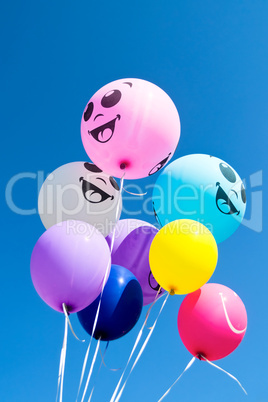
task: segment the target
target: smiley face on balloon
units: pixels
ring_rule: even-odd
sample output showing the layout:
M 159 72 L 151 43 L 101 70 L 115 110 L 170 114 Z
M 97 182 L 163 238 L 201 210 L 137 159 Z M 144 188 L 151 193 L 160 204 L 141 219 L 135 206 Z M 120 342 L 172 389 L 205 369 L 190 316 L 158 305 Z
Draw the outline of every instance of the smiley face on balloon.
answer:
M 245 190 L 244 185 L 240 178 L 230 166 L 223 162 L 219 162 L 219 169 L 224 179 L 220 182 L 216 182 L 217 191 L 216 194 L 216 203 L 218 210 L 224 214 L 234 214 L 238 215 L 245 210 L 246 198 L 246 194 Z M 240 183 L 237 186 L 236 183 Z
M 136 179 L 152 175 L 162 168 L 172 156 L 178 143 L 180 135 L 180 120 L 176 107 L 168 95 L 157 86 L 147 81 L 139 79 L 121 79 L 105 85 L 94 94 L 88 103 L 83 114 L 81 124 L 81 134 L 84 147 L 91 160 L 105 172 L 116 177 L 120 177 L 124 174 L 127 179 Z
M 86 222 L 96 227 L 105 237 L 111 232 L 121 213 L 122 201 L 118 184 L 113 177 L 106 174 L 94 164 L 86 162 L 73 162 L 61 166 L 48 176 L 40 190 L 38 202 L 39 215 L 44 225 L 47 229 L 57 223 L 72 219 Z
M 93 204 L 98 204 L 104 202 L 108 199 L 113 200 L 114 198 L 114 189 L 119 191 L 119 187 L 117 183 L 111 175 L 108 179 L 101 175 L 95 174 L 97 175 L 91 175 L 90 179 L 88 180 L 83 176 L 78 179 L 82 184 L 82 192 L 85 199 L 89 202 Z M 90 172 L 95 173 L 103 173 L 98 167 L 93 164 L 89 163 L 84 163 L 84 167 Z
M 247 316 L 246 309 L 242 301 L 236 293 L 231 289 L 223 285 L 214 283 L 207 283 L 199 289 L 185 297 L 180 307 L 178 315 L 178 327 L 181 338 L 185 346 L 193 355 L 202 359 L 203 357 L 209 360 L 218 360 L 232 353 L 238 346 L 241 342 L 245 334 L 247 327 Z
M 222 160 L 212 156 L 201 154 L 194 154 L 185 156 L 174 161 L 165 168 L 158 178 L 155 185 L 153 193 L 153 207 L 157 220 L 163 225 L 177 219 L 192 219 L 198 221 L 206 226 L 212 233 L 217 243 L 221 242 L 227 238 L 237 229 L 241 222 L 245 213 L 246 205 L 246 194 L 243 182 L 235 170 L 228 164 Z

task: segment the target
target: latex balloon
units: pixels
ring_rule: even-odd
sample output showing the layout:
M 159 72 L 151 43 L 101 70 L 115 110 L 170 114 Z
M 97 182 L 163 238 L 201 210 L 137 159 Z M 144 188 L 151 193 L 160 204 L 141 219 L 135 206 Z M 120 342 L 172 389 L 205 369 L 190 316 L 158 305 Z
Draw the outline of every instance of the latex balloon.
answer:
M 172 294 L 184 294 L 192 292 L 198 289 L 208 281 L 212 275 L 216 267 L 218 254 L 217 245 L 213 236 L 209 230 L 203 225 L 196 221 L 183 219 L 174 221 L 164 226 L 156 235 L 152 242 L 149 254 L 149 260 L 152 273 L 159 285 Z
M 149 263 L 149 252 L 151 245 L 153 239 L 158 232 L 158 229 L 154 226 L 144 221 L 135 219 L 126 219 L 118 221 L 115 228 L 114 241 L 112 251 L 112 264 L 122 265 L 133 273 L 140 283 L 143 293 L 143 305 L 147 305 L 155 300 L 158 291 L 160 287 L 152 275 Z M 110 234 L 106 239 L 109 245 L 111 245 L 113 234 Z M 165 290 L 161 289 L 159 293 L 159 296 L 163 294 Z
M 142 308 L 142 291 L 139 282 L 131 272 L 125 268 L 117 265 L 112 265 L 109 278 L 105 286 L 100 306 L 99 314 L 96 329 L 94 334 L 94 338 L 106 341 L 117 339 L 128 333 L 133 328 L 140 316 Z M 100 295 L 92 304 L 78 313 L 79 320 L 84 329 L 91 335 L 96 314 L 99 303 Z
M 87 222 L 94 226 L 105 236 L 111 232 L 116 222 L 120 216 L 122 205 L 122 201 L 118 185 L 114 178 L 102 172 L 98 167 L 91 163 L 85 162 L 73 162 L 61 166 L 48 176 L 40 190 L 38 202 L 38 209 L 40 216 L 45 228 L 49 228 L 55 224 L 66 220 L 73 219 Z
M 39 295 L 49 306 L 58 311 L 63 312 L 62 304 L 65 303 L 70 313 L 76 312 L 86 307 L 100 294 L 106 270 L 110 270 L 111 262 L 111 257 L 109 248 L 102 234 L 94 227 L 84 222 L 78 221 L 66 221 L 48 229 L 38 240 L 33 250 L 31 258 L 31 275 L 34 287 Z
M 245 307 L 242 301 L 236 293 L 229 288 L 223 285 L 213 283 L 205 284 L 205 285 L 198 290 L 186 296 L 181 305 L 178 315 L 178 330 L 183 343 L 190 353 L 195 356 L 200 354 L 209 360 L 215 360 L 220 359 L 228 355 L 235 350 L 242 340 L 245 334 L 247 326 L 247 315 Z
M 192 219 L 204 224 L 212 233 L 217 243 L 221 242 L 230 236 L 239 226 L 243 218 L 246 207 L 246 195 L 244 186 L 242 180 L 233 168 L 222 160 L 212 156 L 201 154 L 193 154 L 178 159 L 167 166 L 159 176 L 156 182 L 153 193 L 153 205 L 159 221 L 163 225 L 177 219 Z
M 81 132 L 84 148 L 91 160 L 104 171 L 116 177 L 122 177 L 124 172 L 127 179 L 136 179 L 152 175 L 162 168 L 172 156 L 177 146 L 180 135 L 180 121 L 176 107 L 168 95 L 157 86 L 147 81 L 140 79 L 127 78 L 111 82 L 100 89 L 92 96 L 83 113 L 81 124 Z

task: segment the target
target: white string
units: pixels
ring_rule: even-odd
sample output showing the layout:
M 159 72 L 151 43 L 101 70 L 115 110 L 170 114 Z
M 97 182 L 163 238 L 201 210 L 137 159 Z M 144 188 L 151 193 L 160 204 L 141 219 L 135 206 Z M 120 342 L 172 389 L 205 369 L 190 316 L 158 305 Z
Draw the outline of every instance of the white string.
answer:
M 62 402 L 63 389 L 63 385 L 65 369 L 66 352 L 67 350 L 67 340 L 68 326 L 67 321 L 69 320 L 65 320 L 65 335 L 66 333 L 64 345 L 63 359 L 62 366 L 61 381 L 60 398 L 59 402 Z
M 84 374 L 87 362 L 90 349 L 92 337 L 90 337 L 89 345 L 88 346 L 85 356 L 83 364 L 82 369 L 80 380 L 78 391 L 76 399 L 76 402 L 77 402 L 78 398 L 82 383 L 84 376 Z
M 150 330 L 150 331 L 145 340 L 135 360 L 127 377 L 120 391 L 115 400 L 115 402 L 118 402 L 120 399 L 127 382 L 131 374 L 134 369 L 144 350 L 153 332 L 160 315 L 165 305 L 169 295 L 169 292 L 164 300 L 156 319 L 153 325 Z
M 90 398 L 89 396 L 88 402 L 91 402 L 91 400 L 94 390 L 94 386 L 91 391 Z
M 83 396 L 82 397 L 81 402 L 83 402 L 88 388 L 89 383 L 96 359 L 100 344 L 100 342 L 101 338 L 99 338 L 97 343 L 95 351 L 91 365 L 84 390 Z
M 212 366 L 225 373 L 226 374 L 238 383 L 238 384 L 244 392 L 247 396 L 248 395 L 246 391 L 243 387 L 241 383 L 240 383 L 238 379 L 228 372 L 215 364 L 210 361 L 204 357 L 205 356 L 200 355 L 204 360 Z
M 60 357 L 59 371 L 58 376 L 57 391 L 56 398 L 56 402 L 57 402 L 58 398 L 58 394 L 60 385 L 61 378 L 62 368 L 63 350 L 63 345 L 62 347 Z
M 68 322 L 69 327 L 71 331 L 74 336 L 78 341 L 85 342 L 85 340 L 80 340 L 75 333 L 72 327 L 69 317 L 69 315 L 66 304 L 64 303 L 62 304 L 64 313 L 66 318 Z
M 117 205 L 116 215 L 115 218 L 115 222 L 117 222 L 119 217 L 120 203 L 121 197 L 122 199 L 122 194 L 124 181 L 125 171 L 120 181 L 119 199 L 119 201 Z M 114 245 L 116 224 L 115 224 L 113 229 L 112 236 L 111 244 L 110 249 L 112 254 L 113 247 Z
M 123 188 L 125 192 L 127 192 L 129 194 L 136 196 L 144 196 L 148 193 L 147 192 L 143 193 L 134 193 L 129 191 L 124 188 Z
M 151 309 L 158 299 L 157 298 L 158 293 L 160 292 L 161 288 L 158 291 L 158 292 L 153 303 L 148 310 L 143 324 L 139 332 L 132 350 L 123 372 L 121 376 L 114 392 L 110 401 L 110 402 L 114 402 L 114 397 L 115 399 L 118 390 L 122 381 L 124 375 L 132 357 L 140 340 L 145 326 L 146 326 L 149 316 Z
M 104 360 L 109 343 L 109 340 L 106 345 L 106 346 L 103 356 L 102 355 L 101 353 L 101 357 L 101 361 L 98 371 L 97 376 L 95 380 L 95 382 L 91 391 L 91 392 L 88 402 L 90 402 L 94 391 L 95 385 L 96 382 L 100 372 L 102 365 L 105 365 Z M 100 348 L 100 354 L 101 352 L 101 350 Z
M 89 344 L 85 357 L 82 369 L 80 380 L 79 387 L 76 400 L 77 402 L 83 380 L 86 366 L 90 349 L 93 337 L 96 327 L 99 315 L 100 308 L 103 291 L 106 281 L 109 271 L 110 263 L 110 261 L 107 265 L 107 266 L 103 282 L 101 291 L 100 298 L 98 305 L 97 310 L 94 321 L 93 326 L 92 333 L 90 339 Z M 86 390 L 85 389 L 83 394 L 84 395 Z
M 61 351 L 60 362 L 59 369 L 58 384 L 57 389 L 56 402 L 57 402 L 58 398 L 59 390 L 60 388 L 59 402 L 62 402 L 63 386 L 64 375 L 67 346 L 68 325 L 68 321 L 66 315 L 65 317 L 65 327 L 64 334 L 63 343 Z
M 114 402 L 117 392 L 122 380 L 127 368 L 135 350 L 141 338 L 143 331 L 144 328 L 146 324 L 146 320 L 145 320 L 142 326 L 142 327 L 139 332 L 132 350 L 130 354 L 129 358 L 124 369 L 119 381 L 115 390 L 110 401 L 110 402 Z
M 88 348 L 85 356 L 81 374 L 79 386 L 77 394 L 76 401 L 77 402 L 81 387 L 83 380 L 86 367 L 90 349 L 92 341 L 95 331 L 99 315 L 102 297 L 104 289 L 106 283 L 108 278 L 110 265 L 110 261 L 108 262 L 105 273 L 101 291 L 100 296 L 100 298 L 97 309 L 93 325 L 92 333 L 90 339 Z M 116 214 L 116 222 L 117 222 L 120 209 L 120 203 L 123 186 L 124 181 L 125 171 L 120 181 L 119 200 L 117 205 Z M 115 227 L 114 225 L 112 236 L 111 249 L 111 253 L 113 248 L 115 236 Z M 87 390 L 88 389 L 84 389 L 83 396 Z
M 185 372 L 191 367 L 194 362 L 196 358 L 195 356 L 194 356 L 185 368 L 183 372 L 180 375 L 174 382 L 171 386 L 165 393 L 158 401 L 159 402 L 160 402 L 166 397 L 173 387 L 180 379 Z

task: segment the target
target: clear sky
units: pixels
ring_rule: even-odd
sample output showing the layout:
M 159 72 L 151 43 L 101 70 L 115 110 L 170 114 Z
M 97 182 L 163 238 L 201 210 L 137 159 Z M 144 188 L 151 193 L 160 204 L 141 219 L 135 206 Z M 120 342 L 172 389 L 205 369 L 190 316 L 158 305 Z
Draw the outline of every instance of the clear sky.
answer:
M 59 359 L 64 327 L 64 317 L 47 306 L 34 291 L 30 275 L 30 258 L 33 247 L 44 229 L 36 211 L 38 191 L 44 176 L 65 163 L 88 159 L 82 145 L 80 134 L 80 119 L 87 101 L 102 85 L 119 78 L 141 78 L 152 82 L 164 89 L 174 101 L 181 118 L 181 138 L 173 160 L 187 154 L 204 153 L 220 157 L 234 167 L 246 183 L 248 201 L 246 219 L 234 235 L 219 245 L 219 262 L 211 281 L 221 283 L 233 289 L 243 299 L 248 315 L 248 330 L 239 348 L 217 364 L 238 377 L 248 392 L 247 398 L 233 380 L 205 363 L 197 361 L 170 393 L 165 401 L 233 401 L 268 402 L 267 379 L 267 304 L 267 216 L 265 211 L 268 132 L 268 4 L 266 0 L 188 1 L 137 0 L 131 3 L 120 0 L 116 2 L 64 1 L 14 1 L 1 3 L 0 20 L 1 44 L 0 59 L 2 153 L 1 157 L 2 219 L 1 232 L 1 284 L 0 401 L 46 402 L 55 400 Z M 192 358 L 181 342 L 177 329 L 177 314 L 183 297 L 174 296 L 169 298 L 150 341 L 128 383 L 121 400 L 131 402 L 141 401 L 156 402 Z M 63 400 L 67 402 L 75 400 L 86 346 L 69 335 Z M 110 344 L 106 357 L 107 366 L 117 368 L 124 366 L 147 309 L 133 331 L 123 338 Z M 93 401 L 109 402 L 120 374 L 103 367 L 98 378 Z M 140 211 L 145 200 L 124 195 L 124 206 L 127 211 L 137 211 L 137 218 L 154 223 L 153 216 Z M 4 189 L 20 176 L 13 187 L 12 206 L 5 201 Z M 70 318 L 79 337 L 87 337 L 75 315 Z M 155 182 L 157 175 L 137 181 L 142 188 Z M 15 207 L 25 210 L 23 214 L 14 211 Z

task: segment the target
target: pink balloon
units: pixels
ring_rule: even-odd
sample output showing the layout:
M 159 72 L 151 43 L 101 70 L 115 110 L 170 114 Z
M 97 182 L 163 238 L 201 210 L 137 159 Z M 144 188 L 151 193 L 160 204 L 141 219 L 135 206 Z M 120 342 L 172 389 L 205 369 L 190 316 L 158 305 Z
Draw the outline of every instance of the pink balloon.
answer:
M 236 293 L 224 285 L 211 283 L 206 284 L 196 291 L 186 296 L 181 305 L 178 315 L 178 328 L 181 339 L 185 346 L 192 355 L 202 355 L 210 361 L 220 359 L 228 355 L 235 350 L 242 340 L 245 334 L 247 326 L 247 315 L 245 307 L 242 301 Z
M 85 222 L 79 221 L 65 221 L 49 228 L 38 240 L 33 250 L 31 258 L 31 275 L 34 287 L 39 295 L 49 306 L 58 311 L 63 312 L 62 304 L 65 303 L 69 312 L 72 313 L 82 310 L 94 301 L 100 293 L 107 268 L 109 275 L 111 264 L 111 256 L 109 248 L 105 239 L 101 233 L 93 226 Z
M 177 146 L 180 135 L 180 119 L 176 108 L 170 97 L 159 87 L 147 81 L 139 79 L 127 78 L 112 82 L 99 89 L 91 98 L 83 113 L 81 124 L 81 134 L 84 147 L 88 155 L 95 164 L 105 172 L 116 177 L 122 177 L 124 170 L 126 179 L 135 179 L 152 175 L 162 168 L 171 158 Z

